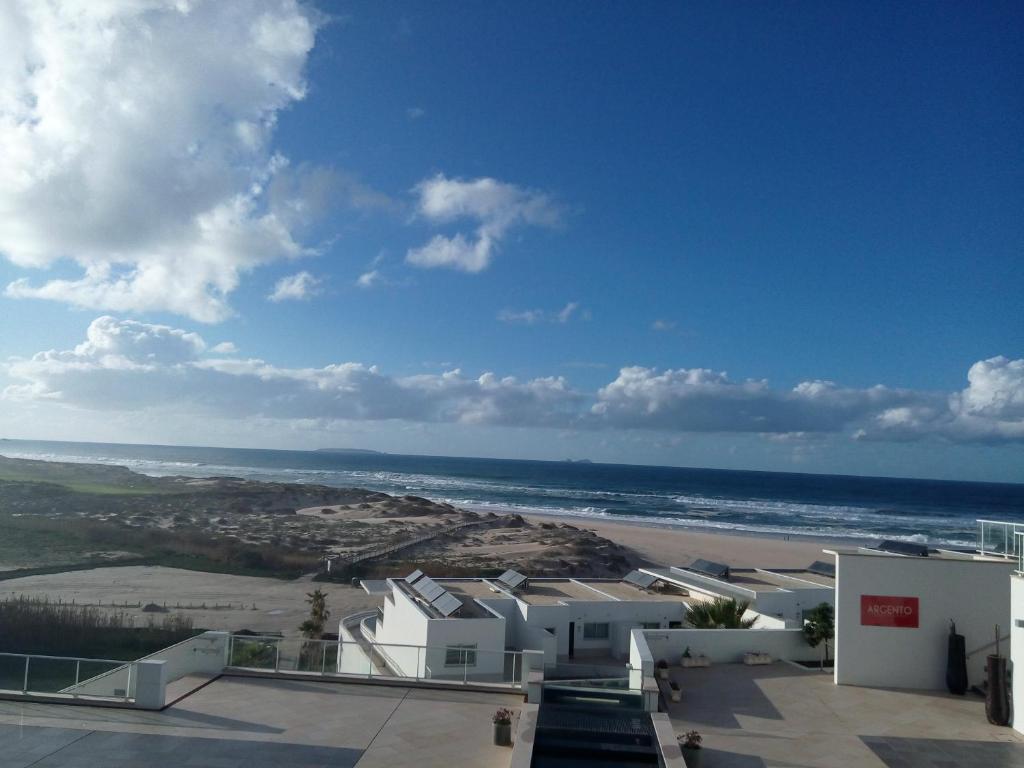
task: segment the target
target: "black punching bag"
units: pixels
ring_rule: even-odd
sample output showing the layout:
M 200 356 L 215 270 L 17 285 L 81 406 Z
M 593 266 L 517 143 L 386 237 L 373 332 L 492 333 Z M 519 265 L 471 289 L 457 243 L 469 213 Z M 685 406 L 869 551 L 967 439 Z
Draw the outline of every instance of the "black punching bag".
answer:
M 948 639 L 948 647 L 946 681 L 949 692 L 956 695 L 964 695 L 968 687 L 966 664 L 965 637 L 956 633 L 955 623 L 951 621 Z
M 986 713 L 989 722 L 995 725 L 1004 726 L 1010 725 L 1010 712 L 1007 683 L 1007 671 L 1006 658 L 996 654 L 990 654 L 987 658 L 987 670 L 988 688 L 986 700 Z
M 999 651 L 1000 639 L 999 635 L 1000 629 L 998 624 L 995 628 L 995 641 L 996 653 L 987 656 L 987 675 L 988 687 L 986 699 L 986 713 L 989 722 L 995 725 L 1006 726 L 1010 724 L 1010 707 L 1007 682 L 1007 666 L 1005 657 L 1002 657 Z

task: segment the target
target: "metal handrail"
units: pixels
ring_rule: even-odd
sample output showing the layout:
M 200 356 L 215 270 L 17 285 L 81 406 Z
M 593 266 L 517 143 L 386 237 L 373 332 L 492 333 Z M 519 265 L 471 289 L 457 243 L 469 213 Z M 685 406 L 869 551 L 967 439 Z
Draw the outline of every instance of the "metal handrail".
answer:
M 976 519 L 978 527 L 977 546 L 978 554 L 992 556 L 1000 556 L 1008 559 L 1021 556 L 1020 541 L 1018 534 L 1024 532 L 1024 523 L 1018 523 L 986 519 Z M 986 527 L 990 533 L 1002 531 L 1002 547 L 996 546 L 989 547 L 989 538 L 986 534 Z
M 352 674 L 359 676 L 379 677 L 385 673 L 374 670 L 375 659 L 379 659 L 395 677 L 421 680 L 432 678 L 433 672 L 427 667 L 425 677 L 421 672 L 421 665 L 429 651 L 465 650 L 460 646 L 425 646 L 412 644 L 372 642 L 361 643 L 353 640 L 332 640 L 297 638 L 287 638 L 275 635 L 234 635 L 230 636 L 228 666 L 243 669 L 257 669 L 276 672 L 295 671 L 334 677 Z M 525 657 L 543 656 L 543 652 L 535 650 L 497 650 L 477 649 L 475 652 L 479 658 L 489 657 L 493 660 L 500 654 L 504 662 L 500 665 L 506 669 L 507 659 L 511 656 L 511 670 L 510 679 L 505 679 L 502 673 L 502 684 L 519 689 L 523 684 L 522 677 L 526 666 Z M 294 643 L 300 646 L 321 645 L 321 659 L 320 670 L 281 669 L 282 647 L 286 643 Z M 234 664 L 236 641 L 250 641 L 267 644 L 274 643 L 273 666 L 246 667 Z M 368 664 L 365 672 L 337 671 L 327 671 L 326 657 L 328 648 L 343 651 L 346 646 L 360 649 L 366 655 Z M 396 663 L 390 654 L 401 649 L 416 650 L 416 668 L 413 674 L 401 673 L 403 666 Z M 469 664 L 470 655 L 466 653 L 462 666 L 462 683 L 475 682 L 470 674 L 470 668 L 476 666 L 476 662 Z
M 24 670 L 22 676 L 21 694 L 55 694 L 68 695 L 75 699 L 80 695 L 74 689 L 79 688 L 82 684 L 123 669 L 127 671 L 128 679 L 123 696 L 112 695 L 88 694 L 90 698 L 122 700 L 126 702 L 131 700 L 132 668 L 136 662 L 131 661 L 77 657 L 54 656 L 39 654 L 27 654 L 4 652 L 0 652 L 0 657 L 24 659 Z M 75 682 L 71 685 L 57 691 L 47 691 L 31 690 L 29 684 L 31 664 L 32 660 L 73 662 L 75 666 Z M 113 669 L 106 671 L 84 681 L 80 681 L 81 666 L 82 662 L 94 664 L 109 664 L 114 665 Z M 9 691 L 16 691 L 19 689 L 2 689 Z

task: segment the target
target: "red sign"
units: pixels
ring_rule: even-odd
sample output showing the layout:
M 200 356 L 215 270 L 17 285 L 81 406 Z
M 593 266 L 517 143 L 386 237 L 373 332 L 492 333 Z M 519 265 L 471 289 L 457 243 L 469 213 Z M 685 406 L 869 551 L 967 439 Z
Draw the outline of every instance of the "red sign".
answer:
M 861 625 L 874 626 L 908 628 L 919 628 L 919 597 L 869 595 L 861 595 Z

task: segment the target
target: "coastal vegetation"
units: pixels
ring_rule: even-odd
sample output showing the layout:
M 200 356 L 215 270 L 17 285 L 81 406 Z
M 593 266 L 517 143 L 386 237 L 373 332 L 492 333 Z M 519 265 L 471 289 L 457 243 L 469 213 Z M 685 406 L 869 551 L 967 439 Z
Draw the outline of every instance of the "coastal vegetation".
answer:
M 686 623 L 690 626 L 697 629 L 748 629 L 754 626 L 757 618 L 742 618 L 750 606 L 749 601 L 738 601 L 734 599 L 720 597 L 710 601 L 696 602 L 688 607 L 685 618 Z
M 617 576 L 636 566 L 637 556 L 624 547 L 589 530 L 562 522 L 535 522 L 516 515 L 482 514 L 415 496 L 394 496 L 370 490 L 295 483 L 261 482 L 229 477 L 146 477 L 122 467 L 0 458 L 0 579 L 112 565 L 158 565 L 203 571 L 290 579 L 314 572 L 320 579 L 350 582 L 351 578 L 391 576 L 424 567 L 454 576 L 498 572 L 509 567 L 537 574 L 556 572 L 568 576 Z M 337 555 L 330 575 L 323 571 L 324 555 Z
M 804 623 L 803 630 L 806 641 L 812 647 L 816 647 L 820 644 L 823 645 L 823 652 L 822 667 L 829 663 L 828 645 L 834 636 L 834 612 L 832 606 L 827 603 L 821 603 L 813 609 L 804 614 Z
M 58 656 L 80 656 L 113 659 L 133 660 L 197 634 L 190 618 L 177 614 L 163 616 L 159 621 L 151 617 L 141 626 L 129 612 L 105 607 L 52 601 L 44 598 L 31 598 L 23 596 L 0 601 L 0 652 L 38 654 Z

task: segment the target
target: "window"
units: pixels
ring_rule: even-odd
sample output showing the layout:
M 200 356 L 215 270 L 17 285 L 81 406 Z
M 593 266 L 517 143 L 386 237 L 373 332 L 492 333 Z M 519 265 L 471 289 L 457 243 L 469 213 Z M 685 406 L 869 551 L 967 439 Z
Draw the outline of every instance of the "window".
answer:
M 583 633 L 584 639 L 609 639 L 609 623 L 584 623 L 583 628 Z
M 643 629 L 660 629 L 661 627 L 660 622 L 642 622 L 640 626 Z
M 682 622 L 678 621 L 670 621 L 669 624 L 669 629 L 681 629 L 682 627 Z
M 476 666 L 477 646 L 475 643 L 470 645 L 461 645 L 449 646 L 446 648 L 445 661 L 445 666 Z

